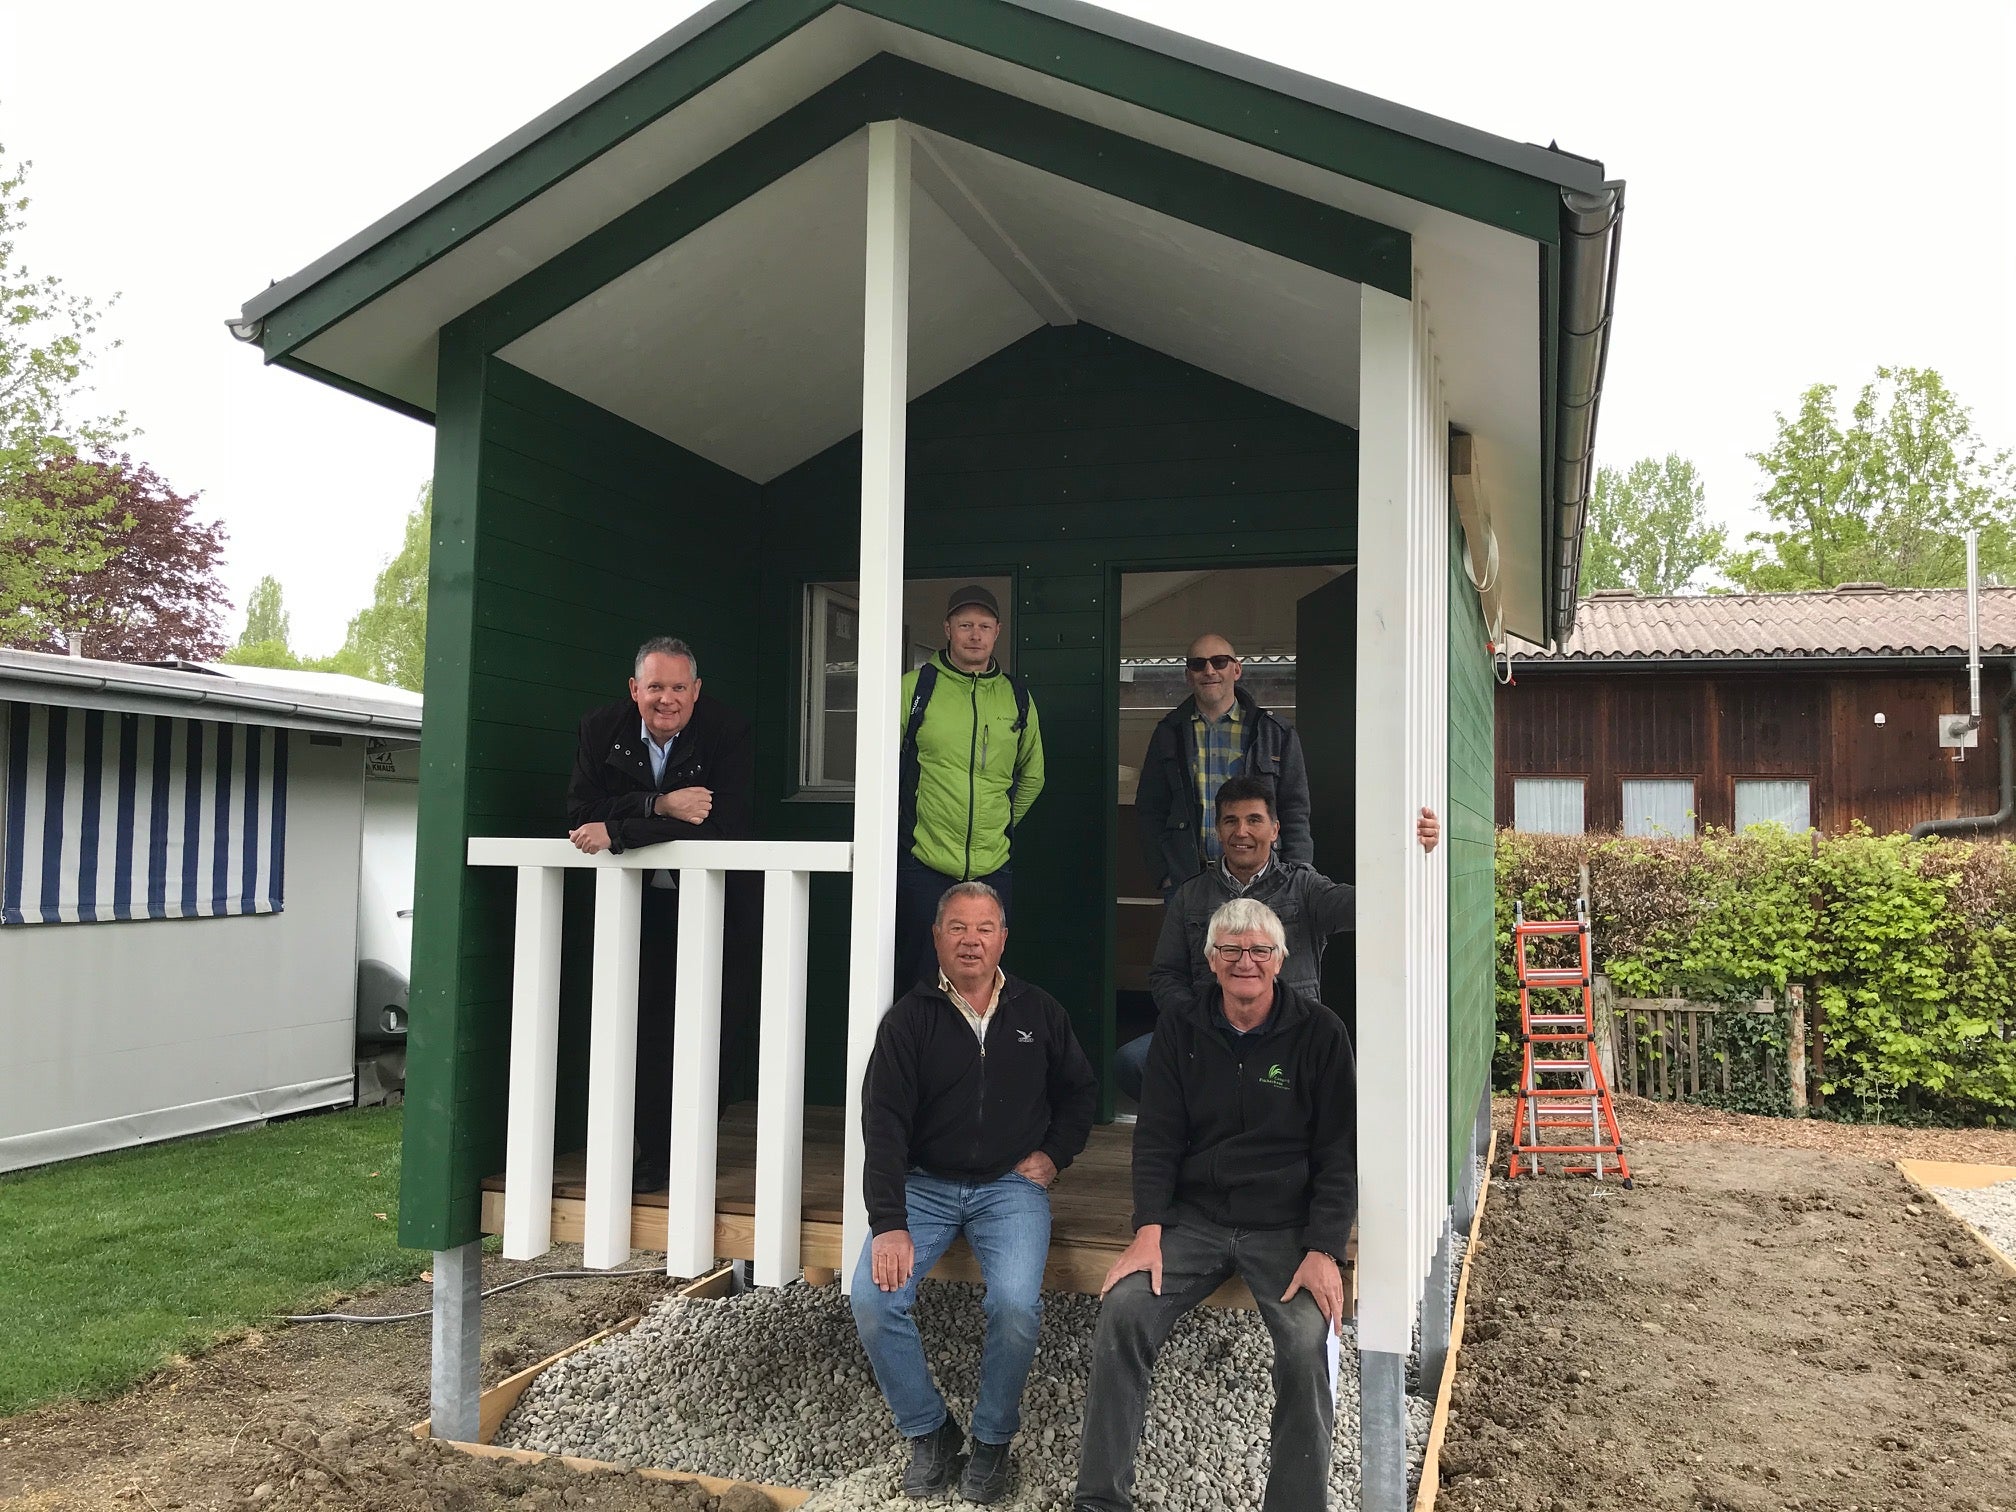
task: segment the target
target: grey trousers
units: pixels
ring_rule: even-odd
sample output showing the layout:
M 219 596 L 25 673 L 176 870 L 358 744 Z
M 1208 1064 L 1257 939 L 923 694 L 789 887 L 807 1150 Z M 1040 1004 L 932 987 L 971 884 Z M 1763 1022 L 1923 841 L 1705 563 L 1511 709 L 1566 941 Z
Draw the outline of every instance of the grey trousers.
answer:
M 1155 1358 L 1177 1322 L 1235 1273 L 1249 1285 L 1274 1345 L 1271 1459 L 1263 1512 L 1318 1512 L 1327 1505 L 1338 1342 L 1313 1299 L 1305 1291 L 1284 1305 L 1280 1300 L 1306 1253 L 1297 1230 L 1232 1230 L 1186 1212 L 1178 1225 L 1163 1230 L 1163 1293 L 1155 1296 L 1146 1273 L 1127 1276 L 1107 1295 L 1099 1316 L 1087 1392 L 1075 1507 L 1087 1512 L 1131 1512 L 1134 1466 Z

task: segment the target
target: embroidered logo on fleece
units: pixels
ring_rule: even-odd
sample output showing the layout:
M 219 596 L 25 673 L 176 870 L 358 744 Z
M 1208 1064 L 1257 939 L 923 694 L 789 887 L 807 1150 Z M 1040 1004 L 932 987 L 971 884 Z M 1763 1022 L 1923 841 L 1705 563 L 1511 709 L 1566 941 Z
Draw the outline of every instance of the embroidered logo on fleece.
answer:
M 1016 1032 L 1019 1043 L 1028 1044 L 1033 1044 L 1033 1031 L 1017 1029 Z
M 1280 1065 L 1276 1062 L 1268 1068 L 1267 1074 L 1257 1080 L 1262 1085 L 1282 1090 L 1288 1090 L 1291 1084 Z

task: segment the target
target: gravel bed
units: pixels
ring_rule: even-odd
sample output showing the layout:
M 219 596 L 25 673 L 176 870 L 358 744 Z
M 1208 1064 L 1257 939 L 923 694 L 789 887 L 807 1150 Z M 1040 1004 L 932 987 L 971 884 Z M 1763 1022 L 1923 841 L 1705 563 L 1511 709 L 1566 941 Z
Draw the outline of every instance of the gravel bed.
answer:
M 2016 1259 L 2016 1179 L 1977 1189 L 1930 1187 L 1969 1223 L 1983 1234 L 2006 1256 Z
M 654 1305 L 636 1329 L 559 1362 L 535 1381 L 496 1435 L 500 1444 L 641 1466 L 663 1466 L 816 1491 L 805 1512 L 913 1506 L 895 1494 L 907 1448 L 897 1436 L 858 1341 L 843 1286 L 794 1286 L 715 1301 L 667 1299 Z M 1176 1329 L 1159 1362 L 1137 1469 L 1137 1506 L 1158 1512 L 1227 1512 L 1259 1505 L 1266 1470 L 1272 1346 L 1256 1313 L 1200 1307 Z M 1018 1487 L 1001 1505 L 1015 1512 L 1068 1512 L 1097 1299 L 1080 1295 L 1048 1296 L 1037 1358 L 1022 1402 Z M 926 1282 L 915 1309 L 936 1378 L 962 1423 L 969 1417 L 984 1319 L 977 1285 Z M 1358 1390 L 1355 1333 L 1347 1326 L 1342 1340 L 1332 1485 L 1335 1508 L 1356 1508 Z M 1408 1439 L 1416 1473 L 1432 1413 L 1431 1402 L 1410 1396 Z

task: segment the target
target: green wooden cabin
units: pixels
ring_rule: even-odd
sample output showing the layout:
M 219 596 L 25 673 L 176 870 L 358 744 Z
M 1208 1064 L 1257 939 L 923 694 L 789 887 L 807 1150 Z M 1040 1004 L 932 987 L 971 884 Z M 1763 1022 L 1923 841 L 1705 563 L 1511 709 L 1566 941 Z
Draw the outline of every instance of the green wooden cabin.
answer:
M 706 688 L 757 720 L 760 850 L 679 857 L 692 924 L 716 927 L 723 869 L 771 872 L 764 1056 L 754 1096 L 778 1118 L 757 1171 L 758 1279 L 782 1280 L 798 1251 L 798 1120 L 804 1103 L 845 1107 L 889 991 L 896 681 L 915 647 L 936 645 L 940 579 L 999 581 L 1009 657 L 1040 705 L 1049 783 L 1017 840 L 1013 967 L 1063 999 L 1102 1068 L 1129 1024 L 1144 932 L 1127 771 L 1190 635 L 1223 628 L 1289 687 L 1313 772 L 1319 866 L 1361 882 L 1360 932 L 1332 949 L 1330 988 L 1355 1020 L 1361 1075 L 1360 1337 L 1367 1508 L 1402 1505 L 1403 1364 L 1417 1316 L 1431 1357 L 1446 1338 L 1449 1231 L 1468 1216 L 1493 1037 L 1491 640 L 1555 640 L 1571 615 L 1623 189 L 1587 158 L 1507 141 L 1065 0 L 722 0 L 246 308 L 231 328 L 271 362 L 435 425 L 437 442 L 422 806 L 401 1240 L 438 1251 L 436 1431 L 474 1423 L 474 1261 L 486 1176 L 527 1170 L 516 1249 L 536 1253 L 554 1150 L 588 1148 L 593 1264 L 627 1255 L 627 1110 L 613 1111 L 625 982 L 612 966 L 641 873 L 567 858 L 561 796 L 581 713 L 619 694 L 639 640 L 675 632 L 699 648 Z M 696 1091 L 674 1122 L 712 1155 L 711 1013 L 703 969 L 679 1009 Z M 712 1161 L 671 1206 L 668 1265 L 714 1254 Z M 1410 839 L 1420 805 L 1445 815 L 1447 844 L 1424 858 Z

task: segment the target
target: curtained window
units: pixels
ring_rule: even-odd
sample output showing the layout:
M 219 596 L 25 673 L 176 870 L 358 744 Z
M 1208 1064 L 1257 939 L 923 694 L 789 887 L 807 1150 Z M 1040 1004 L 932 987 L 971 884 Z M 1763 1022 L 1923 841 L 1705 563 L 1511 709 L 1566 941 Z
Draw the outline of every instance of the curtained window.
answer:
M 288 733 L 265 727 L 18 703 L 7 704 L 4 841 L 0 841 L 0 922 L 6 925 L 200 917 L 281 912 L 283 904 L 287 794 Z
M 1739 831 L 1753 825 L 1775 823 L 1796 834 L 1811 828 L 1810 781 L 1806 779 L 1739 779 L 1735 782 L 1734 805 L 1735 828 Z
M 1695 785 L 1692 779 L 1627 779 L 1622 782 L 1622 805 L 1623 833 L 1628 836 L 1692 837 L 1695 829 Z
M 1584 782 L 1580 779 L 1540 778 L 1516 778 L 1514 785 L 1514 828 L 1531 833 L 1580 834 L 1584 832 Z

